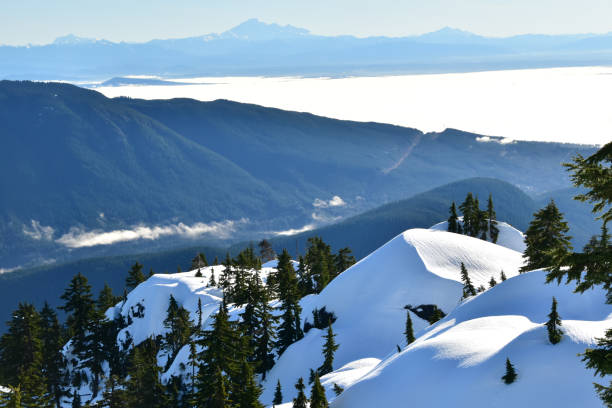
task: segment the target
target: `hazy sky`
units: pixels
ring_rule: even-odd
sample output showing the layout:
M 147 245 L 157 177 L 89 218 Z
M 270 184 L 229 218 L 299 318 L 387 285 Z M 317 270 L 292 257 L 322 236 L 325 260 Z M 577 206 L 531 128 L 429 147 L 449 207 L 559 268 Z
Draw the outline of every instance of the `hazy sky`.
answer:
M 224 31 L 247 19 L 254 17 L 266 22 L 295 25 L 323 35 L 350 34 L 360 36 L 380 35 L 399 36 L 423 33 L 450 26 L 489 36 L 505 36 L 524 33 L 599 33 L 612 31 L 612 0 L 362 0 L 107 0 L 103 1 L 85 0 L 0 0 L 0 44 L 35 44 L 48 43 L 57 37 L 70 33 L 85 37 L 102 38 L 114 41 L 144 41 L 154 38 L 184 37 Z

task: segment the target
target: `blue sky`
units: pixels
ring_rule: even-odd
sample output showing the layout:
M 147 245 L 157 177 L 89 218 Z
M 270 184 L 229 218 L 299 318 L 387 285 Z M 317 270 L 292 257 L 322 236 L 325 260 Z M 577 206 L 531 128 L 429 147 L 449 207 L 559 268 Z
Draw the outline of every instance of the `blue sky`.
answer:
M 249 18 L 258 18 L 263 21 L 300 26 L 322 35 L 350 34 L 360 36 L 380 35 L 397 36 L 417 34 L 451 26 L 490 36 L 504 36 L 526 33 L 600 33 L 612 31 L 612 0 L 379 0 L 373 1 L 357 0 L 142 0 L 4 0 L 0 7 L 0 44 L 38 44 L 51 42 L 54 38 L 70 33 L 86 37 L 103 38 L 115 41 L 144 41 L 154 38 L 185 37 L 226 30 Z

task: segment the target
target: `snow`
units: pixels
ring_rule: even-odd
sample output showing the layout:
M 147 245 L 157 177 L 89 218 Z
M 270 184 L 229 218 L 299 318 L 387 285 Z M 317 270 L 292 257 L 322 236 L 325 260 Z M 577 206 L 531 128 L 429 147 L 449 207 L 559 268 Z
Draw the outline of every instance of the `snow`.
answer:
M 339 348 L 335 355 L 334 367 L 340 367 L 353 361 L 369 358 L 383 359 L 396 352 L 396 346 L 404 343 L 403 333 L 406 316 L 405 305 L 435 304 L 447 313 L 457 306 L 462 296 L 462 285 L 460 275 L 460 263 L 464 262 L 475 285 L 484 285 L 488 287 L 488 282 L 492 276 L 498 279 L 502 268 L 508 276 L 516 276 L 523 261 L 521 253 L 479 239 L 438 230 L 413 229 L 402 233 L 334 279 L 320 294 L 307 296 L 300 302 L 303 309 L 302 318 L 312 322 L 312 309 L 325 307 L 336 314 L 337 320 L 333 326 Z M 295 392 L 292 386 L 299 377 L 308 378 L 310 368 L 317 369 L 322 363 L 323 332 L 312 328 L 302 340 L 295 343 L 286 350 L 268 375 L 261 401 L 267 403 L 272 400 L 275 383 L 280 379 L 286 398 L 294 398 Z M 426 328 L 430 324 L 411 313 L 415 332 Z M 327 392 L 328 398 L 333 398 L 334 394 Z
M 421 335 L 414 343 L 387 359 L 350 387 L 332 404 L 333 408 L 357 408 L 378 405 L 388 407 L 403 407 L 405 400 L 416 406 L 443 407 L 448 406 L 493 407 L 533 406 L 546 407 L 565 406 L 600 407 L 601 403 L 592 388 L 593 372 L 586 370 L 578 355 L 594 343 L 612 324 L 612 307 L 604 304 L 606 294 L 601 290 L 593 290 L 581 295 L 573 293 L 571 286 L 545 284 L 545 271 L 539 270 L 515 277 L 463 303 L 445 318 Z M 565 336 L 557 346 L 548 342 L 545 323 L 553 295 L 557 298 Z M 518 373 L 517 382 L 506 386 L 500 379 L 504 373 L 506 357 L 510 358 Z
M 612 307 L 605 304 L 605 293 L 598 288 L 580 295 L 572 292 L 572 286 L 545 283 L 546 271 L 540 270 L 518 275 L 523 262 L 520 245 L 523 233 L 500 221 L 500 239 L 498 244 L 446 231 L 443 222 L 429 229 L 411 229 L 397 236 L 333 280 L 320 294 L 307 296 L 301 300 L 302 321 L 312 321 L 312 309 L 324 307 L 338 317 L 333 326 L 339 348 L 334 359 L 335 371 L 320 378 L 333 408 L 354 408 L 422 406 L 433 407 L 460 406 L 480 407 L 549 406 L 602 406 L 591 384 L 596 380 L 577 355 L 593 344 L 612 324 Z M 192 320 L 196 321 L 198 298 L 202 303 L 204 328 L 218 309 L 222 294 L 220 289 L 206 286 L 213 268 L 217 281 L 224 266 L 201 268 L 202 277 L 195 277 L 196 271 L 167 275 L 155 275 L 129 293 L 127 300 L 107 310 L 108 318 L 118 313 L 132 318 L 132 323 L 120 333 L 119 340 L 129 332 L 137 343 L 151 336 L 166 333 L 163 324 L 170 294 L 191 313 Z M 281 382 L 285 403 L 277 407 L 290 407 L 296 392 L 294 385 L 301 376 L 307 382 L 310 370 L 318 368 L 323 362 L 322 349 L 326 331 L 313 328 L 283 353 L 263 382 L 262 404 L 271 404 L 277 380 Z M 403 336 L 407 305 L 417 306 L 435 304 L 449 315 L 433 326 L 410 311 L 417 340 L 407 346 Z M 565 334 L 560 344 L 553 346 L 548 342 L 545 326 L 553 295 L 558 301 Z M 475 286 L 487 286 L 492 276 L 499 282 L 496 286 L 463 301 L 459 266 L 463 261 Z M 172 375 L 185 374 L 189 351 L 185 345 L 162 377 L 166 381 Z M 518 372 L 517 382 L 507 386 L 501 381 L 506 357 L 510 358 Z M 264 282 L 277 264 L 273 260 L 263 265 L 260 275 Z M 236 320 L 242 309 L 230 306 L 230 317 Z M 139 303 L 144 307 L 144 316 L 132 317 Z M 346 389 L 338 398 L 333 391 L 334 384 Z M 161 352 L 158 359 L 162 366 L 168 357 Z M 508 280 L 499 283 L 501 269 Z M 69 343 L 64 350 L 69 355 Z
M 504 222 L 497 221 L 497 226 L 499 230 L 498 238 L 496 244 L 519 252 L 523 253 L 525 249 L 524 234 L 520 231 L 512 226 Z M 447 231 L 448 227 L 448 222 L 444 221 L 433 226 L 429 229 Z M 462 224 L 463 217 L 459 217 L 459 223 Z

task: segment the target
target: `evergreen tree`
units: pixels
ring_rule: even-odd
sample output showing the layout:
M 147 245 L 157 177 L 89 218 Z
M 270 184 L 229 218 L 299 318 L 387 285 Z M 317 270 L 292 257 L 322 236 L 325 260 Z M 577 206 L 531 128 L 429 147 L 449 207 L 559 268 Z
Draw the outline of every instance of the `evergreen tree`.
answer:
M 325 339 L 325 343 L 323 349 L 324 361 L 321 367 L 319 367 L 318 372 L 321 376 L 329 373 L 333 371 L 333 366 L 334 354 L 340 346 L 335 342 L 335 335 L 333 332 L 331 321 L 328 327 L 327 333 L 324 337 Z
M 191 335 L 191 331 L 192 325 L 190 319 L 189 312 L 177 303 L 173 295 L 170 295 L 169 304 L 167 311 L 167 316 L 163 323 L 163 324 L 167 331 L 164 337 L 164 349 L 168 351 L 170 355 L 169 363 L 173 359 L 183 346 L 187 344 Z
M 471 192 L 467 194 L 467 195 L 465 200 L 459 207 L 463 215 L 463 232 L 467 235 L 475 237 L 478 232 L 478 226 L 479 211 L 477 203 L 477 200 L 475 200 Z
M 224 295 L 229 298 L 231 297 L 231 293 L 230 289 L 232 282 L 231 283 L 233 273 L 232 268 L 232 260 L 228 252 L 226 254 L 226 258 L 223 264 L 224 268 L 221 275 L 219 279 L 219 284 L 220 288 L 224 291 Z
M 306 263 L 308 266 L 310 276 L 316 281 L 315 293 L 320 293 L 336 274 L 334 260 L 334 258 L 331 253 L 331 247 L 324 242 L 320 237 L 312 237 L 308 239 L 309 245 L 305 258 Z
M 406 344 L 411 344 L 415 339 L 414 335 L 413 326 L 410 314 L 410 312 L 407 308 L 406 313 L 406 321 L 404 334 L 406 339 Z
M 502 376 L 502 381 L 503 379 L 504 383 L 509 384 L 513 383 L 516 379 L 517 375 L 514 367 L 510 361 L 508 357 L 506 360 L 506 372 L 504 376 Z
M 231 402 L 226 391 L 227 387 L 227 380 L 224 376 L 218 367 L 213 378 L 213 383 L 211 384 L 212 392 L 209 404 L 203 406 L 213 408 L 231 408 Z
M 308 405 L 308 400 L 304 392 L 305 388 L 304 381 L 303 383 L 303 378 L 300 377 L 298 381 L 295 386 L 295 387 L 298 391 L 297 397 L 293 399 L 293 403 L 292 408 L 308 408 L 307 403 Z
M 18 309 L 12 314 L 11 319 L 8 323 L 8 331 L 0 339 L 0 383 L 15 387 L 20 386 L 21 403 L 28 407 L 46 407 L 49 403 L 49 397 L 45 380 L 41 373 L 43 360 L 42 342 L 40 338 L 40 315 L 32 304 L 20 303 Z
M 458 233 L 459 231 L 458 227 L 459 223 L 458 222 L 458 217 L 455 202 L 453 201 L 450 208 L 450 216 L 448 219 L 448 232 Z
M 0 408 L 21 408 L 23 407 L 22 403 L 21 390 L 19 386 L 14 387 L 9 385 L 7 393 L 0 391 Z
M 280 380 L 277 380 L 277 384 L 275 390 L 273 402 L 273 406 L 279 405 L 283 403 L 282 389 L 281 386 Z
M 345 389 L 341 387 L 336 383 L 334 383 L 333 388 L 333 390 L 336 396 L 339 396 L 344 390 Z
M 339 250 L 337 254 L 334 257 L 334 269 L 331 278 L 332 279 L 349 268 L 351 266 L 356 263 L 356 259 L 352 254 L 351 248 L 346 247 Z
M 158 348 L 154 339 L 150 338 L 134 348 L 133 360 L 129 372 L 129 378 L 126 385 L 126 397 L 130 408 L 164 408 L 166 405 L 164 387 L 160 379 L 161 370 L 157 363 L 157 358 Z
M 549 319 L 546 324 L 547 328 L 549 341 L 553 344 L 556 344 L 560 342 L 563 335 L 562 330 L 558 327 L 562 325 L 560 317 L 557 311 L 557 301 L 553 296 L 552 302 L 551 311 L 549 315 L 548 314 Z
M 195 399 L 198 407 L 210 407 L 223 401 L 228 401 L 226 391 L 230 382 L 238 381 L 240 374 L 240 362 L 247 357 L 250 353 L 245 342 L 249 338 L 243 337 L 236 321 L 230 321 L 226 305 L 222 302 L 217 313 L 214 318 L 211 330 L 204 331 L 201 341 L 202 351 L 198 356 L 199 361 L 201 362 L 197 380 L 197 393 Z M 214 387 L 223 387 L 223 393 Z
M 129 407 L 124 383 L 119 376 L 113 374 L 108 377 L 106 381 L 102 397 L 95 406 L 97 408 L 127 408 Z
M 316 375 L 314 381 L 311 391 L 310 408 L 328 408 L 329 406 L 325 394 L 325 390 L 321 384 L 320 380 L 318 375 Z
M 297 285 L 297 280 L 290 256 L 285 248 L 278 258 L 277 275 L 278 275 L 279 295 L 279 299 L 281 303 L 279 307 L 282 313 L 278 334 L 278 340 L 277 345 L 279 349 L 279 354 L 283 353 L 289 345 L 303 337 L 300 320 L 301 308 L 299 304 L 299 293 Z
M 262 391 L 255 381 L 253 371 L 249 364 L 246 360 L 243 360 L 241 366 L 240 375 L 237 381 L 234 381 L 232 385 L 232 400 L 236 408 L 264 408 L 262 404 L 258 401 Z
M 303 257 L 299 255 L 298 262 L 298 268 L 296 272 L 297 277 L 298 281 L 298 290 L 301 297 L 314 293 L 314 289 L 313 280 L 308 270 Z
M 99 294 L 96 304 L 98 311 L 103 315 L 109 308 L 114 306 L 120 301 L 119 297 L 114 296 L 111 288 L 106 282 L 104 287 Z
M 572 253 L 563 258 L 558 258 L 557 263 L 547 276 L 547 283 L 556 279 L 558 283 L 566 276 L 568 282 L 577 281 L 576 291 L 581 293 L 595 286 L 601 286 L 607 293 L 607 303 L 612 305 L 612 246 L 607 228 L 608 222 L 612 221 L 612 143 L 611 141 L 590 157 L 584 158 L 580 155 L 575 156 L 572 163 L 564 164 L 572 174 L 571 178 L 575 186 L 586 188 L 586 192 L 573 197 L 579 201 L 588 202 L 593 206 L 592 210 L 593 214 L 600 214 L 597 218 L 603 221 L 601 237 L 585 247 L 583 253 Z M 595 370 L 595 374 L 604 377 L 612 374 L 612 365 L 609 358 L 612 353 L 612 329 L 608 329 L 604 338 L 598 339 L 598 348 L 587 349 L 583 359 L 587 367 Z M 612 407 L 612 380 L 609 385 L 595 384 L 596 389 L 600 397 L 608 407 Z
M 253 311 L 255 324 L 251 334 L 254 349 L 253 358 L 256 364 L 256 373 L 262 374 L 262 380 L 266 380 L 266 374 L 274 365 L 274 355 L 273 351 L 277 337 L 276 330 L 276 326 L 278 319 L 272 312 L 272 308 L 269 304 L 268 292 L 259 283 L 255 286 L 258 287 L 258 296 L 256 297 Z M 259 282 L 259 279 L 256 275 L 255 279 Z
M 476 290 L 471 281 L 469 277 L 468 272 L 463 262 L 461 264 L 461 278 L 464 285 L 463 292 L 463 298 L 466 298 L 470 296 L 474 296 L 477 294 Z
M 492 288 L 497 284 L 497 283 L 493 276 L 492 276 L 489 282 L 489 287 Z
M 61 407 L 61 398 L 67 395 L 66 388 L 66 362 L 62 353 L 62 349 L 65 341 L 62 327 L 54 310 L 53 310 L 46 301 L 40 313 L 40 334 L 42 354 L 42 375 L 46 379 L 47 389 L 47 393 L 52 399 L 56 407 Z
M 507 278 L 503 270 L 501 270 L 500 279 L 502 282 L 506 280 Z
M 203 267 L 207 267 L 208 263 L 205 256 L 202 252 L 200 252 L 192 259 L 191 268 L 191 270 L 199 269 Z
M 128 291 L 130 291 L 137 287 L 141 283 L 145 281 L 146 279 L 142 271 L 143 265 L 137 262 L 131 267 L 132 268 L 128 271 L 128 275 L 126 279 L 126 287 Z
M 489 194 L 487 209 L 487 216 L 489 237 L 493 243 L 497 242 L 499 235 L 499 230 L 497 226 L 496 215 L 493 205 L 492 196 L 493 195 Z
M 91 325 L 92 320 L 96 317 L 94 302 L 92 299 L 91 288 L 86 277 L 78 273 L 71 281 L 61 298 L 66 303 L 59 308 L 68 314 L 66 321 L 69 336 L 72 340 L 73 353 L 81 359 L 85 358 L 91 350 L 91 345 L 87 335 Z
M 531 222 L 525 234 L 525 239 L 526 247 L 523 256 L 526 260 L 525 264 L 520 270 L 521 273 L 536 269 L 551 267 L 555 265 L 558 259 L 562 259 L 567 256 L 572 249 L 570 241 L 570 237 L 565 234 L 569 231 L 568 223 L 563 220 L 563 215 L 557 208 L 553 200 L 547 206 L 534 214 L 534 218 Z
M 211 273 L 207 286 L 212 287 L 216 287 L 217 285 L 216 281 L 215 280 L 215 275 L 214 268 L 211 268 Z
M 189 394 L 187 399 L 190 406 L 196 405 L 196 390 L 197 376 L 197 372 L 199 368 L 198 356 L 195 342 L 191 341 L 189 345 L 190 355 L 189 353 L 188 366 L 190 369 L 189 376 L 190 374 L 190 379 Z
M 194 276 L 197 277 L 203 277 L 203 275 L 200 268 L 198 268 L 197 271 Z
M 266 239 L 261 240 L 258 245 L 259 246 L 261 259 L 264 263 L 275 259 L 276 258 L 276 254 L 272 248 L 270 242 Z

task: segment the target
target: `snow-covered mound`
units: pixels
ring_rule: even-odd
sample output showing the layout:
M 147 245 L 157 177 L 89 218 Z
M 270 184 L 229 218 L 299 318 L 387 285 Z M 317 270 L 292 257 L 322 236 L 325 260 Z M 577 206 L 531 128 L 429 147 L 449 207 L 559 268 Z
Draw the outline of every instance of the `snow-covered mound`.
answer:
M 593 290 L 581 295 L 573 293 L 572 286 L 545 284 L 545 271 L 536 271 L 515 277 L 463 303 L 445 318 L 422 333 L 414 343 L 386 359 L 360 380 L 348 388 L 332 404 L 333 408 L 405 407 L 407 403 L 414 406 L 441 407 L 453 406 L 494 407 L 536 406 L 541 407 L 600 407 L 601 403 L 593 389 L 593 372 L 587 370 L 577 354 L 595 343 L 595 338 L 603 335 L 606 329 L 612 326 L 612 307 L 605 304 L 605 293 L 601 290 Z M 553 296 L 558 300 L 565 334 L 561 343 L 554 345 L 549 344 L 545 325 Z M 507 356 L 519 372 L 516 383 L 507 386 L 501 381 Z
M 335 279 L 319 294 L 306 297 L 300 302 L 303 309 L 302 317 L 312 322 L 312 309 L 325 307 L 336 314 L 337 320 L 333 326 L 339 348 L 335 355 L 334 367 L 340 367 L 351 362 L 367 358 L 383 359 L 396 351 L 396 345 L 404 344 L 403 335 L 406 313 L 404 306 L 434 304 L 447 313 L 454 309 L 461 301 L 463 287 L 460 276 L 460 263 L 464 263 L 475 286 L 487 286 L 492 276 L 498 281 L 502 269 L 508 277 L 517 275 L 522 262 L 522 256 L 519 252 L 475 238 L 443 231 L 427 229 L 413 229 L 400 234 L 382 247 L 350 268 Z M 317 369 L 323 362 L 322 350 L 324 330 L 311 329 L 302 340 L 290 346 L 280 358 L 268 375 L 261 401 L 265 403 L 272 401 L 275 383 L 280 379 L 287 402 L 296 395 L 293 386 L 299 377 L 308 378 L 310 369 Z M 411 313 L 415 331 L 423 329 L 430 324 Z
M 520 231 L 509 224 L 497 220 L 497 228 L 500 230 L 496 244 L 523 253 L 525 249 L 524 234 Z M 430 229 L 446 231 L 448 230 L 448 222 L 444 221 L 434 225 Z M 463 217 L 459 217 L 459 223 L 462 224 Z

